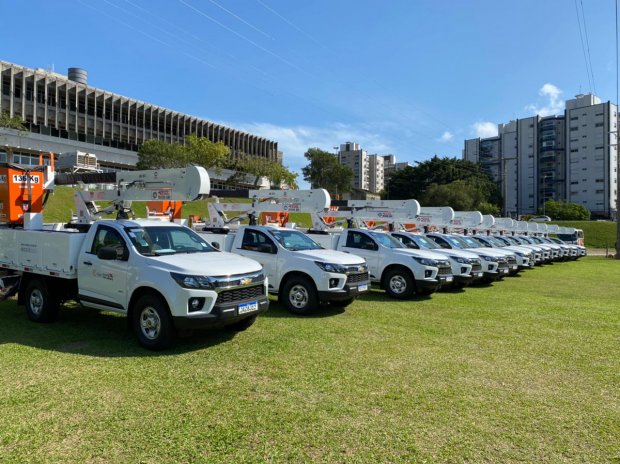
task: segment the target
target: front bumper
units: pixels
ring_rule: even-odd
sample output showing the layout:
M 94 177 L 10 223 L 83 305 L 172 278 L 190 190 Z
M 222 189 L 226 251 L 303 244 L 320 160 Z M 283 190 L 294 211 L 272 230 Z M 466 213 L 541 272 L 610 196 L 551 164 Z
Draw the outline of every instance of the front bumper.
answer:
M 252 300 L 257 302 L 258 308 L 250 312 L 239 314 L 239 307 L 246 303 L 244 301 L 218 305 L 215 305 L 208 314 L 198 314 L 194 315 L 190 314 L 183 316 L 173 316 L 173 321 L 176 328 L 186 330 L 199 329 L 224 326 L 264 312 L 269 308 L 269 298 L 265 295 Z
M 370 288 L 370 282 L 368 279 L 367 281 L 363 281 L 345 285 L 342 289 L 337 289 L 318 292 L 319 300 L 323 302 L 334 302 L 345 301 L 358 296 L 363 293 L 366 293 Z
M 417 290 L 419 291 L 426 292 L 435 291 L 439 289 L 443 283 L 439 280 L 416 280 L 415 282 Z

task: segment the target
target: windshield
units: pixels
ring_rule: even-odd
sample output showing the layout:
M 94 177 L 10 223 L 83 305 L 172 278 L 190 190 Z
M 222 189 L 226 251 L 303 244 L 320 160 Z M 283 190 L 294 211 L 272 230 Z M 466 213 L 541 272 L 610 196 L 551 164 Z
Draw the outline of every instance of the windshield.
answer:
M 321 249 L 324 248 L 306 235 L 298 231 L 292 230 L 285 230 L 275 229 L 268 231 L 281 246 L 290 251 L 311 250 Z
M 156 256 L 180 253 L 214 252 L 216 250 L 191 229 L 184 227 L 175 227 L 148 226 L 144 227 L 132 227 L 126 228 L 126 232 L 137 251 L 141 254 L 147 256 Z
M 403 244 L 395 238 L 389 235 L 383 233 L 373 232 L 369 232 L 370 236 L 376 240 L 380 244 L 388 248 L 405 248 Z
M 475 240 L 470 237 L 464 236 L 458 238 L 462 239 L 461 240 L 467 244 L 472 248 L 479 248 L 480 246 L 480 244 Z
M 442 236 L 453 248 L 457 249 L 461 249 L 472 248 L 465 242 L 461 241 L 459 237 L 446 235 Z
M 421 236 L 416 236 L 412 238 L 421 248 L 430 249 L 441 249 L 441 247 L 431 240 L 425 237 Z
M 478 246 L 488 247 L 490 248 L 493 246 L 492 245 L 488 239 L 488 237 L 480 238 L 482 237 L 477 237 L 472 239 L 478 243 Z

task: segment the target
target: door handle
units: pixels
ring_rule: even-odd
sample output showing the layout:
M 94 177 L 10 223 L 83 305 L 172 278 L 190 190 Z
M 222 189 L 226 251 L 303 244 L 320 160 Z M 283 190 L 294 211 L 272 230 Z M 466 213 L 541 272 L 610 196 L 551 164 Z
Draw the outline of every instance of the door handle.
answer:
M 83 264 L 90 266 L 92 266 L 92 262 L 88 261 L 84 261 Z

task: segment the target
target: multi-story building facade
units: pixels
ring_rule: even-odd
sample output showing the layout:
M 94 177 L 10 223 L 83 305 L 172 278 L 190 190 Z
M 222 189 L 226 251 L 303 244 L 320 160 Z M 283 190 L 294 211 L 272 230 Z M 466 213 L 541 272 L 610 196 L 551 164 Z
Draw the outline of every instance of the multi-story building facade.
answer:
M 380 193 L 386 189 L 389 177 L 393 173 L 411 165 L 407 162 L 396 163 L 396 158 L 393 154 L 383 155 L 374 154 L 370 155 L 360 147 L 359 143 L 347 142 L 340 145 L 338 157 L 340 163 L 349 167 L 352 169 L 354 176 L 352 188 L 373 193 Z
M 359 143 L 347 142 L 340 145 L 340 149 L 338 153 L 338 159 L 341 164 L 349 167 L 353 173 L 353 183 L 352 187 L 355 189 L 370 191 L 369 155 L 365 150 L 361 149 Z
M 565 200 L 585 206 L 596 216 L 611 217 L 616 215 L 617 181 L 617 154 L 616 137 L 618 120 L 617 107 L 609 102 L 602 102 L 592 94 L 586 94 L 567 101 L 564 115 L 543 117 L 534 116 L 498 125 L 498 137 L 466 140 L 463 155 L 464 159 L 480 163 L 482 167 L 500 186 L 504 199 L 504 214 L 514 216 L 536 213 L 547 200 Z
M 21 117 L 28 131 L 18 131 L 0 128 L 0 161 L 22 162 L 30 160 L 37 152 L 48 152 L 59 153 L 77 151 L 95 154 L 101 167 L 105 169 L 132 169 L 137 161 L 137 151 L 146 140 L 154 139 L 172 143 L 184 143 L 185 137 L 191 133 L 215 142 L 221 141 L 230 148 L 232 157 L 251 155 L 277 161 L 282 159 L 276 142 L 192 116 L 103 90 L 88 85 L 86 72 L 78 68 L 70 68 L 67 76 L 40 69 L 31 69 L 0 60 L 0 113 Z

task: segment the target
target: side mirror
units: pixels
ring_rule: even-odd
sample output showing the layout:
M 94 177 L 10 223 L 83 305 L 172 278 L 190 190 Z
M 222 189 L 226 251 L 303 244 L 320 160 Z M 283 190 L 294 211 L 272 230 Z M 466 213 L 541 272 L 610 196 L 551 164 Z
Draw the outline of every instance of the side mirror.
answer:
M 221 249 L 220 248 L 220 244 L 217 242 L 211 242 L 211 245 L 217 250 Z
M 116 248 L 112 247 L 103 247 L 98 250 L 97 255 L 98 258 L 104 260 L 116 260 L 118 257 Z

